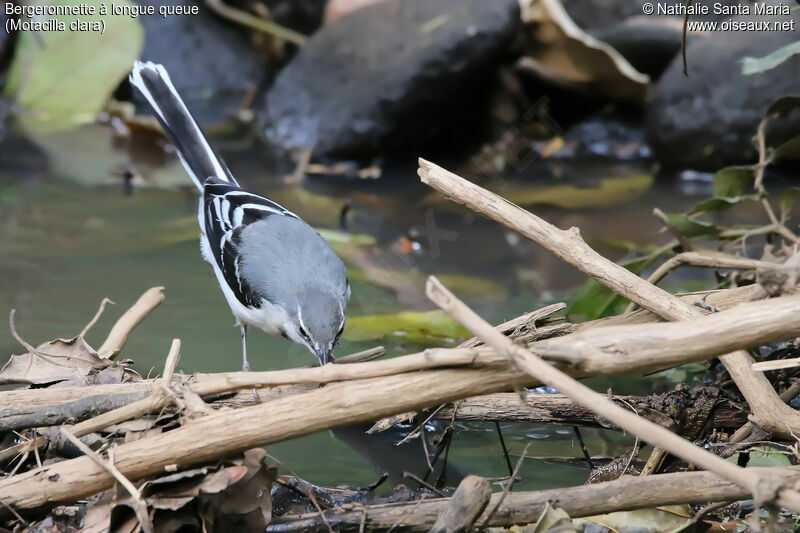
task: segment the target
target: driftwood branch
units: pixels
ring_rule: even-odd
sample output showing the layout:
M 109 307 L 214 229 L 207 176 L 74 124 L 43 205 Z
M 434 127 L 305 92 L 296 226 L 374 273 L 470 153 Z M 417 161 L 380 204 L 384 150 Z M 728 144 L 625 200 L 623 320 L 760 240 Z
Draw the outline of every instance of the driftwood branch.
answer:
M 533 353 L 518 345 L 497 331 L 451 293 L 435 277 L 430 277 L 426 285 L 426 293 L 435 303 L 486 343 L 505 355 L 522 371 L 563 393 L 575 402 L 584 406 L 640 438 L 691 463 L 716 473 L 750 491 L 758 502 L 774 499 L 778 486 L 769 479 L 737 466 L 685 440 L 659 425 L 644 419 L 608 399 L 548 364 Z
M 683 303 L 679 299 L 602 256 L 589 246 L 581 237 L 578 229 L 561 230 L 522 208 L 424 159 L 419 159 L 419 172 L 421 180 L 455 202 L 463 204 L 478 213 L 497 221 L 518 232 L 541 245 L 555 255 L 631 301 L 667 320 L 690 320 L 702 314 L 698 308 Z M 800 434 L 800 414 L 782 402 L 765 376 L 751 370 L 752 359 L 747 352 L 740 350 L 719 357 L 748 403 L 756 423 L 774 434 L 789 437 L 791 433 Z
M 468 531 L 487 506 L 492 496 L 492 490 L 487 480 L 479 476 L 470 475 L 463 479 L 445 507 L 430 530 L 431 533 L 459 533 Z
M 684 363 L 711 358 L 736 348 L 750 347 L 800 336 L 800 296 L 788 296 L 765 301 L 751 302 L 686 323 L 668 323 L 599 327 L 529 344 L 530 348 L 539 356 L 562 364 L 567 372 L 574 376 L 603 375 L 660 370 Z M 490 367 L 504 364 L 505 359 L 488 346 L 473 348 L 437 349 L 387 360 L 341 365 L 262 372 L 239 372 L 192 376 L 191 392 L 206 398 L 258 386 L 260 397 L 265 401 L 293 393 L 291 387 L 384 376 L 427 369 L 472 365 Z M 138 400 L 140 406 L 128 412 L 137 412 L 141 409 L 160 409 L 169 401 L 169 397 L 145 398 L 158 386 L 153 382 L 0 392 L 0 403 L 9 407 L 0 413 L 0 428 L 11 430 L 75 422 L 82 413 L 97 415 L 98 404 L 118 408 L 125 404 L 108 395 L 124 395 L 124 401 Z M 293 392 L 304 391 L 307 387 L 300 387 Z M 63 409 L 57 405 L 66 400 Z
M 131 308 L 121 317 L 116 322 L 106 339 L 97 351 L 98 355 L 105 358 L 113 358 L 121 351 L 125 344 L 128 337 L 137 325 L 153 310 L 161 304 L 164 299 L 163 287 L 153 287 L 145 292 Z
M 744 489 L 710 472 L 683 472 L 641 477 L 625 476 L 617 480 L 573 487 L 530 492 L 510 492 L 486 526 L 503 527 L 536 522 L 548 503 L 558 506 L 574 518 L 635 509 L 709 501 L 733 501 L 749 498 L 749 493 Z M 358 528 L 367 513 L 365 524 L 369 529 L 386 530 L 403 518 L 405 531 L 429 531 L 438 517 L 448 505 L 448 499 L 437 498 L 418 501 L 366 506 L 362 508 L 340 508 L 327 511 L 326 516 L 333 527 L 345 530 Z M 316 513 L 275 517 L 267 528 L 267 532 L 309 532 L 328 531 Z M 800 480 L 800 467 L 783 468 L 751 468 L 756 474 L 776 477 L 788 485 Z M 494 493 L 488 506 L 477 522 L 482 523 L 502 495 Z

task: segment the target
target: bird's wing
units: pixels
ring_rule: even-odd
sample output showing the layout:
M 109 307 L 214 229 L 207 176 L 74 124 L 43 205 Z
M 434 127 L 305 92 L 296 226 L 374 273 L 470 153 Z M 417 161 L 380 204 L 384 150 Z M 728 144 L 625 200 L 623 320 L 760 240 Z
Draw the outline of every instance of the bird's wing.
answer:
M 204 183 L 203 196 L 203 229 L 214 260 L 222 273 L 226 282 L 238 300 L 246 307 L 257 308 L 261 306 L 261 299 L 240 275 L 241 257 L 239 250 L 242 230 L 248 225 L 272 216 L 299 217 L 278 204 L 261 196 L 246 191 L 236 185 L 214 178 L 210 178 Z

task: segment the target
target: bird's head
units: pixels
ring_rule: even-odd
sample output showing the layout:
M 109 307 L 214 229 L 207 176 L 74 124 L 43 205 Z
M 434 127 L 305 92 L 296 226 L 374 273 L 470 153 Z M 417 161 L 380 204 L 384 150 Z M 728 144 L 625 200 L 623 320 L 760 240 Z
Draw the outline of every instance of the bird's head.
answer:
M 304 345 L 319 358 L 321 366 L 329 362 L 330 356 L 344 329 L 345 323 L 344 309 L 348 300 L 339 295 L 316 289 L 308 289 L 301 292 L 294 303 L 290 308 L 290 324 L 284 330 L 285 335 L 295 342 Z

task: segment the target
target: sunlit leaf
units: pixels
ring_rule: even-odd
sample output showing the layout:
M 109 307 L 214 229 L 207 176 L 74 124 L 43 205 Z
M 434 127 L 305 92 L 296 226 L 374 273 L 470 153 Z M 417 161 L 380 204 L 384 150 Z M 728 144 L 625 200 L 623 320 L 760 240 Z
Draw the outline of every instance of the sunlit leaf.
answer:
M 66 31 L 20 32 L 6 87 L 6 94 L 14 96 L 23 109 L 20 119 L 26 129 L 33 132 L 49 132 L 68 129 L 94 120 L 114 89 L 130 69 L 133 61 L 140 55 L 144 38 L 143 28 L 137 19 L 123 16 L 101 16 L 97 11 L 95 15 L 64 15 L 48 17 L 66 24 Z M 104 31 L 71 31 L 69 26 L 80 18 L 81 23 L 104 23 Z M 82 3 L 99 8 L 101 1 L 90 0 Z M 60 4 L 78 5 L 77 0 L 66 0 Z M 131 6 L 128 0 L 119 0 L 116 5 Z
M 787 60 L 792 56 L 800 52 L 800 41 L 795 41 L 781 47 L 765 56 L 757 58 L 748 56 L 741 59 L 742 74 L 749 75 L 760 73 L 775 68 Z
M 404 312 L 396 314 L 374 315 L 348 318 L 343 338 L 349 341 L 360 341 L 377 339 L 387 337 L 401 339 L 409 342 L 418 343 L 456 344 L 462 340 L 471 336 L 470 332 L 444 312 L 439 310 L 423 312 Z

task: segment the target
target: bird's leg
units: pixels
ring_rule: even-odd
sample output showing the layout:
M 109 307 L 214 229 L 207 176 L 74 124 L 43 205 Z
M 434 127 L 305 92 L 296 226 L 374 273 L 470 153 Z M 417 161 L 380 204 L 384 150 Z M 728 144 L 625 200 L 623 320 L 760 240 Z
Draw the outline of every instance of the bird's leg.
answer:
M 244 324 L 240 324 L 240 327 L 242 339 L 242 349 L 243 361 L 242 372 L 250 372 L 250 368 L 249 363 L 247 357 L 247 326 Z M 253 388 L 253 392 L 256 403 L 260 403 L 260 399 L 256 388 Z
M 250 368 L 249 363 L 247 357 L 247 326 L 244 324 L 240 324 L 241 335 L 242 339 L 242 351 L 243 361 L 242 372 L 249 372 Z

